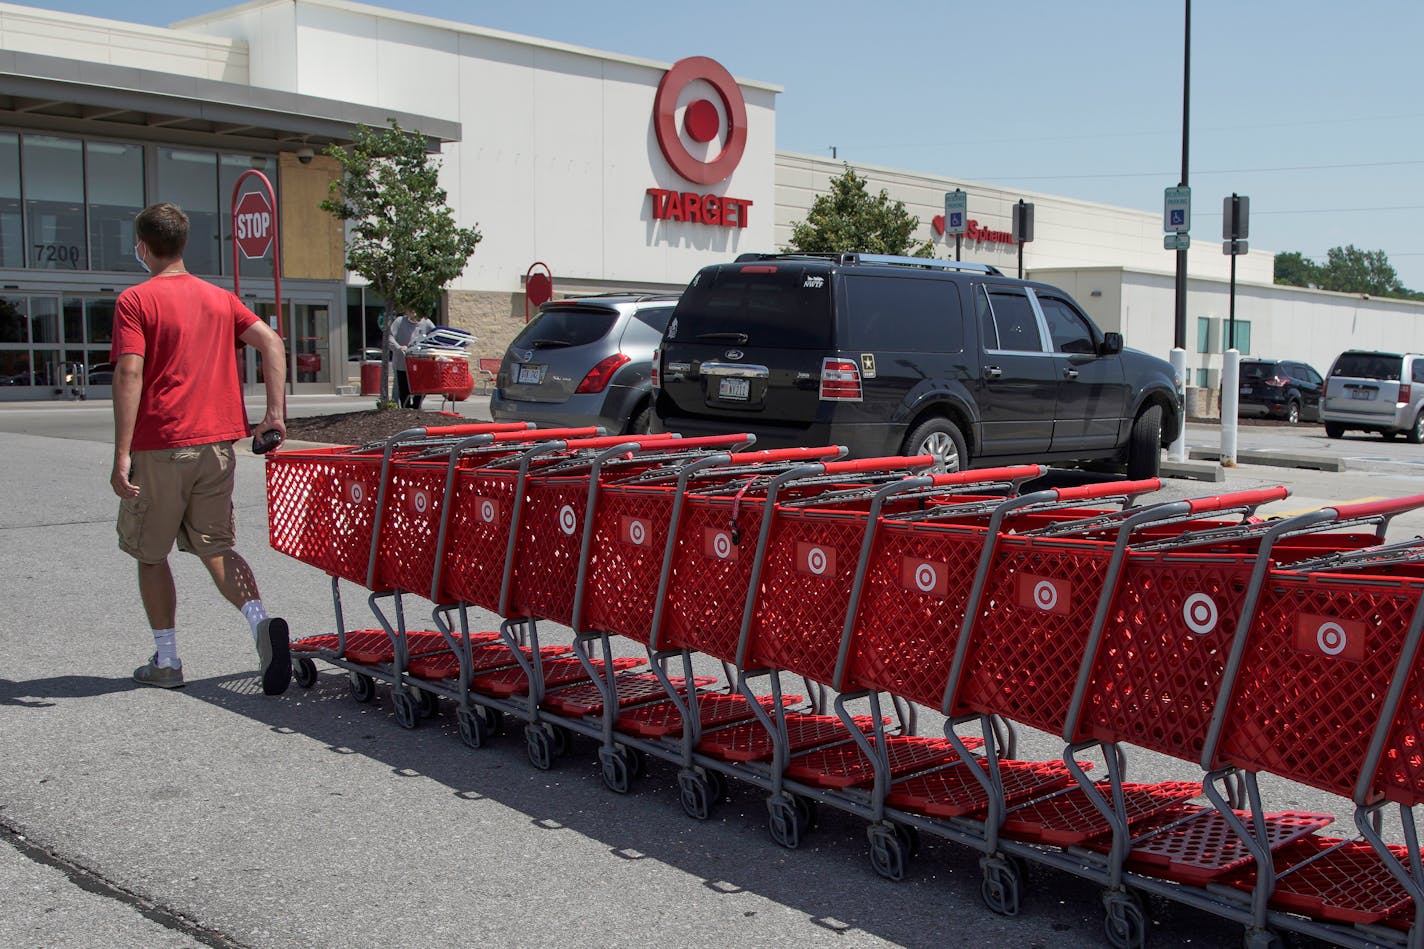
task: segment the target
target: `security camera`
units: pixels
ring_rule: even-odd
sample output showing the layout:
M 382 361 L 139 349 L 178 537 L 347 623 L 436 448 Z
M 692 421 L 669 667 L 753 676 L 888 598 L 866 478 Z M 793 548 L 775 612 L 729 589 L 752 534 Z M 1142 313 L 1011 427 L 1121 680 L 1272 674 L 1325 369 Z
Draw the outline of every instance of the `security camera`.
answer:
M 310 164 L 314 157 L 314 150 L 310 147 L 305 146 L 298 149 L 295 153 L 298 160 L 303 164 Z

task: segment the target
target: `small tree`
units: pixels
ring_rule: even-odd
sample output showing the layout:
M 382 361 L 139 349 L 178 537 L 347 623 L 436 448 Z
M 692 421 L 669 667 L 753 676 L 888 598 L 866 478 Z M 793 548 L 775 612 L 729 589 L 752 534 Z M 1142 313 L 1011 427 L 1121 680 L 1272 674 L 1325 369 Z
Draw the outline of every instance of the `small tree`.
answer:
M 389 304 L 382 346 L 381 407 L 391 406 L 389 360 L 391 326 L 397 313 L 430 314 L 437 308 L 443 287 L 461 274 L 483 235 L 475 228 L 458 228 L 438 180 L 439 164 L 427 151 L 425 135 L 401 128 L 393 119 L 389 128 L 377 130 L 360 124 L 349 147 L 331 145 L 325 151 L 342 165 L 342 177 L 331 184 L 330 195 L 319 207 L 351 225 L 346 258 L 346 268 L 363 276 Z
M 790 245 L 784 250 L 811 253 L 857 252 L 896 255 L 911 254 L 914 232 L 919 225 L 919 219 L 908 213 L 902 201 L 892 201 L 884 189 L 872 198 L 867 189 L 867 181 L 846 164 L 843 174 L 831 180 L 831 191 L 816 198 L 805 220 L 793 224 Z M 931 242 L 925 242 L 913 250 L 913 256 L 933 257 L 933 248 Z
M 1274 260 L 1274 282 L 1278 284 L 1305 287 L 1314 286 L 1318 278 L 1318 267 L 1299 252 L 1276 253 Z

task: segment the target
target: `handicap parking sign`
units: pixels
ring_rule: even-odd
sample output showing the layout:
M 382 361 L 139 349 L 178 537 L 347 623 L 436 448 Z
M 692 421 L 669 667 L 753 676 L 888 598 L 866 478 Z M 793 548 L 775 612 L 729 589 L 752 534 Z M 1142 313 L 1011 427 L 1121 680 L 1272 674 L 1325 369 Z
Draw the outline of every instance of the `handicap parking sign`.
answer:
M 957 228 L 962 227 L 964 214 L 961 212 L 954 212 L 949 215 L 949 224 L 951 228 Z
M 1172 209 L 1170 215 L 1172 227 L 1179 227 L 1185 224 L 1186 214 L 1185 209 Z

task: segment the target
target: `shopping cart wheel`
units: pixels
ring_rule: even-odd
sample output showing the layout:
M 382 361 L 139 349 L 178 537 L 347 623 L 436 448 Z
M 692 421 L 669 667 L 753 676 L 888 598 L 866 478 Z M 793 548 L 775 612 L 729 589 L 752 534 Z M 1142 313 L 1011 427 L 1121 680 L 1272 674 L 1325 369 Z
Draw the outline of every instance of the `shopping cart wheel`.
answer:
M 796 795 L 791 795 L 796 812 L 799 835 L 803 836 L 817 824 L 818 812 L 817 802 L 813 799 Z
M 1008 916 L 1018 915 L 1020 900 L 1021 876 L 1019 869 L 1010 859 L 1000 854 L 993 854 L 981 858 L 980 865 L 983 876 L 981 884 L 981 896 L 986 906 L 997 914 Z
M 298 657 L 293 664 L 293 678 L 299 686 L 305 689 L 310 689 L 315 685 L 318 677 L 317 667 L 312 659 L 305 657 Z
M 457 722 L 461 740 L 468 746 L 475 749 L 479 749 L 487 743 L 492 736 L 486 723 L 486 719 L 477 712 L 462 708 L 457 713 Z
M 630 788 L 633 777 L 633 768 L 632 757 L 628 748 L 616 745 L 612 747 L 600 747 L 599 752 L 602 778 L 606 786 L 615 793 L 626 794 Z
M 422 718 L 428 718 L 433 717 L 439 713 L 439 696 L 432 692 L 425 690 L 415 689 L 419 713 Z
M 392 692 L 392 702 L 396 721 L 402 728 L 413 729 L 417 727 L 420 721 L 419 704 L 413 689 L 399 689 Z
M 906 852 L 908 858 L 913 859 L 919 854 L 921 843 L 920 832 L 915 826 L 891 822 L 891 826 L 896 836 L 900 841 Z
M 768 828 L 772 839 L 779 845 L 789 849 L 796 849 L 799 845 L 801 835 L 800 831 L 801 821 L 793 796 L 782 793 L 768 798 L 769 819 Z
M 878 875 L 895 882 L 903 880 L 909 857 L 907 848 L 896 833 L 893 827 L 883 823 L 871 824 L 867 829 L 870 847 L 870 856 L 872 867 Z
M 548 728 L 552 737 L 554 757 L 562 757 L 568 755 L 572 749 L 573 735 L 571 731 L 563 726 L 549 725 Z
M 368 674 L 352 671 L 350 675 L 350 685 L 353 698 L 360 703 L 369 703 L 375 699 L 375 686 L 374 679 Z
M 711 806 L 714 801 L 712 794 L 713 788 L 710 778 L 693 769 L 680 770 L 678 778 L 681 806 L 688 816 L 699 821 L 706 820 L 710 815 Z
M 1269 929 L 1250 929 L 1245 933 L 1244 942 L 1245 949 L 1282 949 L 1286 944 L 1281 935 Z
M 544 725 L 530 724 L 525 727 L 526 751 L 531 764 L 539 770 L 551 770 L 556 753 L 554 737 Z
M 710 786 L 710 803 L 715 804 L 727 798 L 730 791 L 729 782 L 727 776 L 715 770 L 707 769 L 705 774 Z
M 1147 929 L 1147 919 L 1140 898 L 1131 891 L 1118 889 L 1106 891 L 1103 895 L 1105 913 L 1104 928 L 1107 941 L 1116 949 L 1139 949 L 1146 945 Z
M 474 713 L 484 721 L 486 734 L 492 737 L 504 732 L 504 715 L 500 710 L 485 706 L 477 706 Z

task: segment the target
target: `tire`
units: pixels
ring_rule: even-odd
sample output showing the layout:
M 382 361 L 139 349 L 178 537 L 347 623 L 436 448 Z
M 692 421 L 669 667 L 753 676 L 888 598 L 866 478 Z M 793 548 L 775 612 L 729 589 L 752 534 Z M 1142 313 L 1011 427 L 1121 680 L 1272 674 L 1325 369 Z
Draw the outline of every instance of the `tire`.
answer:
M 932 453 L 936 458 L 935 471 L 952 472 L 967 469 L 970 459 L 964 437 L 956 423 L 944 417 L 934 417 L 928 419 L 913 429 L 903 442 L 902 454 L 908 456 Z
M 1344 433 L 1344 428 L 1341 424 L 1332 422 L 1324 422 L 1324 427 L 1325 433 L 1328 438 L 1335 439 L 1341 438 Z
M 1422 410 L 1416 417 L 1413 424 L 1407 433 L 1407 439 L 1409 443 L 1416 444 L 1420 444 L 1424 443 L 1424 410 Z
M 1130 432 L 1127 455 L 1127 477 L 1132 480 L 1138 480 L 1155 477 L 1160 473 L 1161 451 L 1162 410 L 1159 405 L 1148 405 L 1136 418 Z
M 1300 403 L 1293 399 L 1288 403 L 1285 420 L 1289 424 L 1294 425 L 1300 423 L 1301 413 Z
M 627 435 L 644 435 L 652 433 L 653 411 L 651 404 L 644 404 L 639 411 L 634 414 L 629 422 Z

